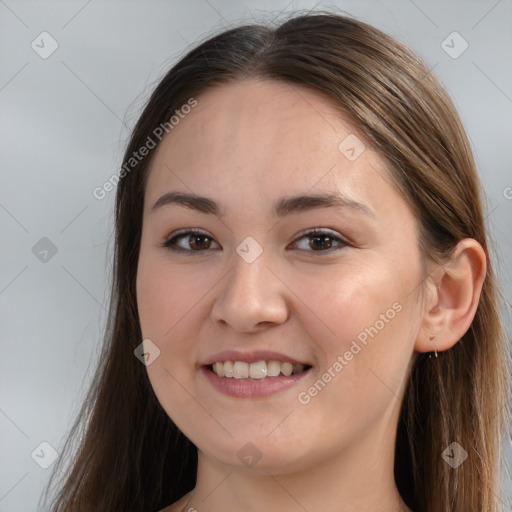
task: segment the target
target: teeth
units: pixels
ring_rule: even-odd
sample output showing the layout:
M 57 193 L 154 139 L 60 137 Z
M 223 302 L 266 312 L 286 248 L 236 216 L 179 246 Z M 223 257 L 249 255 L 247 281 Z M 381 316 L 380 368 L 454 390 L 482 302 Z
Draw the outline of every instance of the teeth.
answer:
M 280 375 L 288 376 L 302 372 L 305 366 L 301 364 L 293 364 L 289 362 L 269 361 L 261 361 L 250 363 L 239 361 L 228 361 L 224 362 L 215 362 L 212 366 L 212 371 L 220 377 L 234 378 L 237 379 L 249 378 L 259 380 L 268 377 L 276 377 Z
M 286 376 L 290 376 L 292 374 L 293 366 L 291 363 L 287 362 L 281 364 L 281 373 Z
M 262 379 L 266 377 L 267 375 L 267 365 L 265 361 L 258 361 L 260 362 L 252 363 L 248 365 L 249 369 L 249 377 L 252 379 Z
M 274 377 L 279 375 L 281 371 L 281 363 L 277 361 L 270 361 L 267 365 L 267 372 L 268 376 Z
M 221 362 L 216 362 L 215 364 L 214 362 L 213 369 L 214 371 L 218 376 L 223 377 L 225 376 L 224 368 L 224 364 Z
M 304 365 L 300 364 L 295 364 L 293 365 L 292 366 L 292 372 L 290 373 L 294 374 L 301 373 L 304 369 Z
M 225 361 L 223 368 L 224 376 L 227 377 L 233 377 L 233 362 L 229 361 L 227 361 L 226 363 Z
M 236 361 L 233 365 L 233 377 L 237 379 L 246 378 L 248 378 L 249 374 L 249 363 L 245 362 Z

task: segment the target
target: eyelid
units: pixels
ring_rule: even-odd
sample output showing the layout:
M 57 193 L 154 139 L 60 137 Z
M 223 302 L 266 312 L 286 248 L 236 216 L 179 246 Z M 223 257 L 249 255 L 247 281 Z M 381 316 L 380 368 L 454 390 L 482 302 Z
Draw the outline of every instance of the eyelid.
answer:
M 294 245 L 302 239 L 305 238 L 312 238 L 318 236 L 328 236 L 335 241 L 340 242 L 343 246 L 330 248 L 326 250 L 314 251 L 312 250 L 306 251 L 320 256 L 324 254 L 330 254 L 339 251 L 345 247 L 352 245 L 347 238 L 341 235 L 335 231 L 329 228 L 309 228 L 299 233 L 296 237 L 292 243 Z
M 347 238 L 329 228 L 309 228 L 298 233 L 291 245 L 296 245 L 302 238 L 311 238 L 324 235 L 328 236 L 336 242 L 341 243 L 341 247 L 334 247 L 324 250 L 319 251 L 298 249 L 300 250 L 315 254 L 319 256 L 333 253 L 341 250 L 347 246 L 353 245 Z M 205 252 L 209 249 L 195 251 L 178 247 L 171 247 L 171 243 L 180 237 L 185 238 L 189 235 L 193 235 L 204 236 L 210 239 L 213 243 L 217 244 L 213 237 L 206 231 L 196 228 L 185 228 L 172 233 L 161 245 L 169 251 L 177 253 L 187 253 L 190 255 L 199 255 L 199 253 Z
M 172 233 L 165 240 L 161 245 L 168 250 L 172 252 L 180 253 L 184 253 L 197 254 L 206 251 L 196 251 L 185 249 L 178 247 L 171 247 L 171 242 L 181 237 L 185 239 L 188 235 L 193 236 L 191 235 L 203 236 L 207 237 L 216 243 L 213 238 L 208 232 L 201 230 L 197 228 L 185 228 Z

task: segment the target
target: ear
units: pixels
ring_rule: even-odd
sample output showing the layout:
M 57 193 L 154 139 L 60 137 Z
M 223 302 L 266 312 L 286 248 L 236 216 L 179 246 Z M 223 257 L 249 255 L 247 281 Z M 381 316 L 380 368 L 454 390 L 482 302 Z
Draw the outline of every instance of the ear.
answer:
M 476 240 L 467 238 L 460 241 L 454 249 L 448 262 L 434 271 L 426 285 L 427 299 L 425 303 L 424 315 L 421 329 L 415 347 L 418 352 L 428 352 L 448 350 L 458 342 L 470 327 L 475 315 L 487 269 L 487 257 L 483 248 Z

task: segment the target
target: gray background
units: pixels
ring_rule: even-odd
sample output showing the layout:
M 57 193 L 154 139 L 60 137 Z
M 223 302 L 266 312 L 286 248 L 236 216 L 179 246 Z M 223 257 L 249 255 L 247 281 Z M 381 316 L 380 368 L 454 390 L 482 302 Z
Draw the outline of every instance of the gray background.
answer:
M 0 512 L 37 511 L 37 501 L 51 471 L 37 465 L 51 462 L 49 448 L 40 442 L 47 442 L 58 451 L 87 387 L 98 354 L 105 318 L 112 245 L 114 191 L 101 201 L 93 197 L 92 190 L 102 184 L 118 170 L 129 131 L 153 86 L 174 61 L 206 34 L 243 20 L 249 22 L 287 11 L 335 6 L 397 37 L 415 49 L 435 70 L 451 94 L 469 133 L 486 193 L 487 213 L 500 262 L 499 273 L 509 305 L 512 298 L 512 192 L 511 139 L 512 117 L 512 1 L 504 0 L 422 2 L 409 0 L 320 2 L 191 0 L 186 2 L 130 1 L 28 1 L 0 0 L 0 173 L 0 226 L 2 235 L 0 269 L 0 330 L 3 356 L 0 361 Z M 502 500 L 506 509 L 511 510 L 512 485 L 507 471 L 503 473 L 507 491 Z M 37 37 L 45 30 L 58 42 L 58 49 L 45 60 L 39 55 L 52 48 L 48 36 Z M 453 58 L 465 44 L 458 36 L 445 39 L 456 30 L 469 46 L 459 57 Z M 508 442 L 505 451 L 510 465 L 512 451 Z M 507 330 L 511 332 L 510 312 L 506 312 Z M 30 44 L 38 44 L 38 54 Z

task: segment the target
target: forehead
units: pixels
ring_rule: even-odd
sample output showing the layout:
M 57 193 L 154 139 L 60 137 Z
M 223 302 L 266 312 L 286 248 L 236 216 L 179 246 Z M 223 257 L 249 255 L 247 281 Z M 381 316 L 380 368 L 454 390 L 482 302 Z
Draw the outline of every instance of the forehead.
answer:
M 273 198 L 308 192 L 343 191 L 344 195 L 352 198 L 365 197 L 366 202 L 385 205 L 381 196 L 395 193 L 385 163 L 376 152 L 365 143 L 360 133 L 322 93 L 305 87 L 274 81 L 245 80 L 211 88 L 196 98 L 197 106 L 186 115 L 160 143 L 152 163 L 146 189 L 147 204 L 153 204 L 162 193 L 175 189 L 218 198 L 223 203 L 238 201 L 241 208 L 249 202 L 273 202 Z

